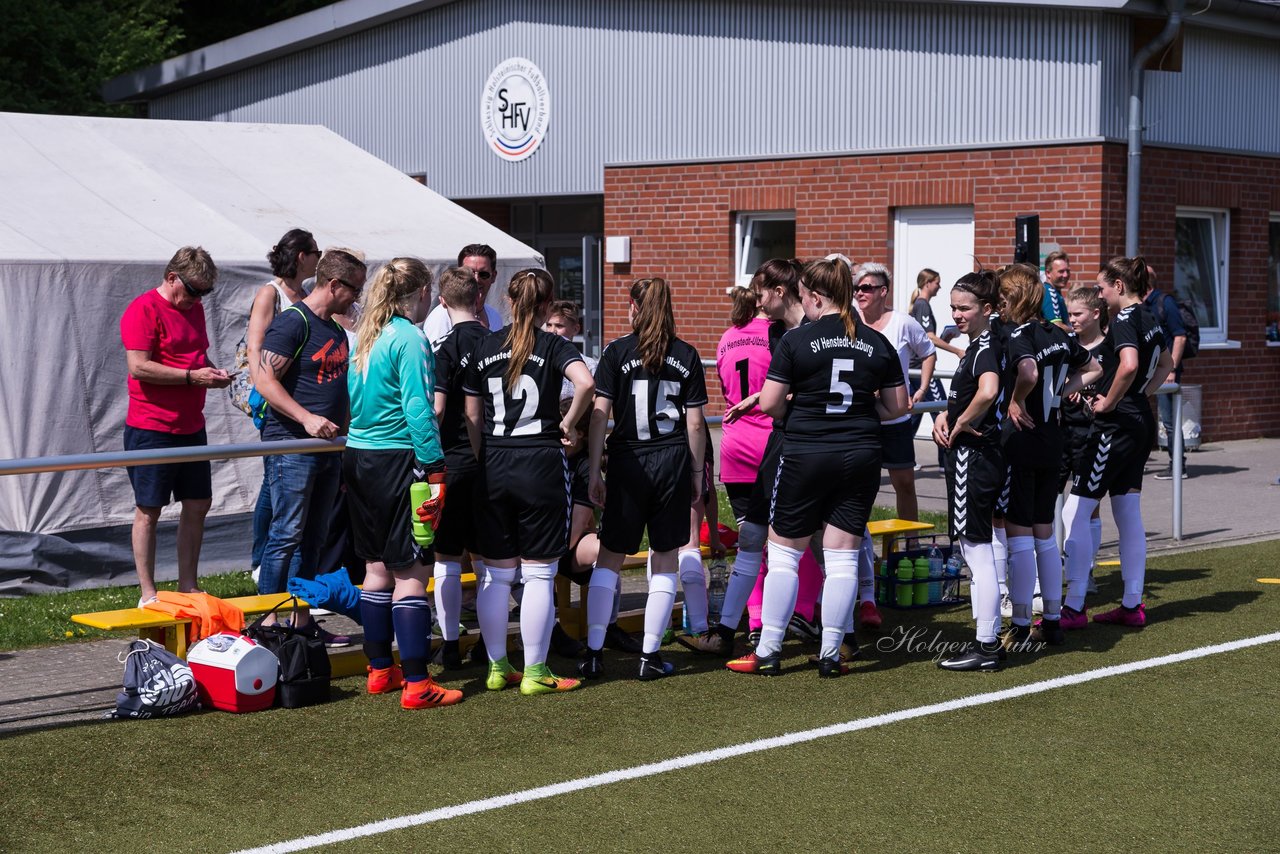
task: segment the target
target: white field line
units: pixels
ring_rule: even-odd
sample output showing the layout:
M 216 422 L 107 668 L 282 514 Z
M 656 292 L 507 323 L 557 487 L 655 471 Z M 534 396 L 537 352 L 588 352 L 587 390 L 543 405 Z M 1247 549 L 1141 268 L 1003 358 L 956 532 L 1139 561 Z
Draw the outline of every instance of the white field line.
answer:
M 1010 688 L 928 705 L 699 752 L 657 762 L 597 774 L 581 778 L 318 834 L 244 850 L 236 854 L 284 854 L 484 812 L 626 781 L 644 778 L 682 769 L 933 715 L 1009 700 L 1057 689 L 1280 641 L 1280 631 L 1148 659 L 1105 667 Z

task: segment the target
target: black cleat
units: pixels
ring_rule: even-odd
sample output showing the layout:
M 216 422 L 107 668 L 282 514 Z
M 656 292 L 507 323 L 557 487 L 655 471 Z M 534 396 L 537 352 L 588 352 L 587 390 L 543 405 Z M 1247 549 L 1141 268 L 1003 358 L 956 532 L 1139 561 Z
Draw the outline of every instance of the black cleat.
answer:
M 558 621 L 553 625 L 550 641 L 550 649 L 558 655 L 562 657 L 575 660 L 580 657 L 585 648 L 583 644 L 569 635 Z
M 456 639 L 451 641 L 447 640 L 443 642 L 440 654 L 440 661 L 443 667 L 447 671 L 453 671 L 460 670 L 463 666 L 461 654 L 459 648 L 459 643 Z
M 674 665 L 664 661 L 658 651 L 650 654 L 642 654 L 639 665 L 638 678 L 642 681 L 653 681 L 671 675 L 675 669 Z
M 1031 651 L 1031 627 L 1013 624 L 998 634 L 1003 651 L 1018 653 Z
M 627 654 L 638 654 L 642 652 L 642 647 L 639 641 L 624 630 L 616 622 L 609 625 L 606 630 L 604 644 L 606 648 Z
M 1044 618 L 1037 622 L 1031 631 L 1030 636 L 1032 641 L 1053 646 L 1064 645 L 1066 641 L 1065 634 L 1059 619 L 1050 619 Z
M 605 671 L 603 663 L 603 650 L 592 650 L 588 647 L 585 657 L 578 665 L 578 670 L 581 676 L 589 680 L 599 680 L 605 675 Z
M 845 675 L 849 672 L 849 668 L 839 656 L 829 658 L 819 658 L 818 663 L 818 674 L 820 678 L 836 678 Z
M 971 642 L 958 654 L 938 662 L 938 667 L 947 671 L 966 672 L 972 671 L 981 672 L 995 672 L 1002 668 L 1000 654 L 1002 648 L 998 641 L 989 644 L 976 642 Z

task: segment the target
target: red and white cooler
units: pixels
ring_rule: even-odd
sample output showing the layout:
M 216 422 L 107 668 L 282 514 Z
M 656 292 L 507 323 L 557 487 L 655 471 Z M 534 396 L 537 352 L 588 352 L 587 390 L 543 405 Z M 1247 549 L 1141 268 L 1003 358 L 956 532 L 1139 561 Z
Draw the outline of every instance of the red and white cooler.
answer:
M 279 665 L 277 657 L 269 650 L 246 637 L 227 632 L 205 638 L 190 648 L 187 660 L 195 677 L 202 704 L 221 710 L 237 713 L 255 711 L 271 707 L 274 703 Z

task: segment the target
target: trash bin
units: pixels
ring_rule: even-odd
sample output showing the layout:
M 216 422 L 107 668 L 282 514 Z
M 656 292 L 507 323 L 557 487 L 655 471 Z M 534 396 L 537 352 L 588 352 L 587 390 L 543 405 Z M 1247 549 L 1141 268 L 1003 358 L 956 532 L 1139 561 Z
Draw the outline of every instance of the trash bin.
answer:
M 1201 443 L 1201 386 L 1183 384 L 1181 388 L 1182 398 L 1182 431 L 1185 450 L 1195 450 L 1199 448 Z M 1168 438 L 1165 433 L 1164 427 L 1162 423 L 1158 425 L 1159 444 L 1160 448 L 1168 448 Z

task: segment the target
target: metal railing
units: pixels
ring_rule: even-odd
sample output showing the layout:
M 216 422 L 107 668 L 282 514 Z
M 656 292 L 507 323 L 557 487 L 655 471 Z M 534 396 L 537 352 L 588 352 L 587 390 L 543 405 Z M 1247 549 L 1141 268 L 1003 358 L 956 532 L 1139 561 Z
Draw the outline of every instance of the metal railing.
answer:
M 213 446 L 102 452 L 87 454 L 0 460 L 0 476 L 137 466 L 147 464 L 207 461 L 299 453 L 328 453 L 340 451 L 345 447 L 345 437 L 333 440 L 309 439 L 243 443 Z M 1168 438 L 1172 445 L 1172 537 L 1179 542 L 1183 535 L 1183 491 L 1182 484 L 1184 441 L 1181 428 L 1182 418 L 1182 400 L 1181 385 L 1167 382 L 1156 394 L 1173 394 L 1173 435 Z M 932 401 L 918 404 L 913 409 L 913 413 L 932 413 L 945 411 L 947 401 Z M 706 422 L 712 426 L 721 424 L 722 416 L 707 416 Z

